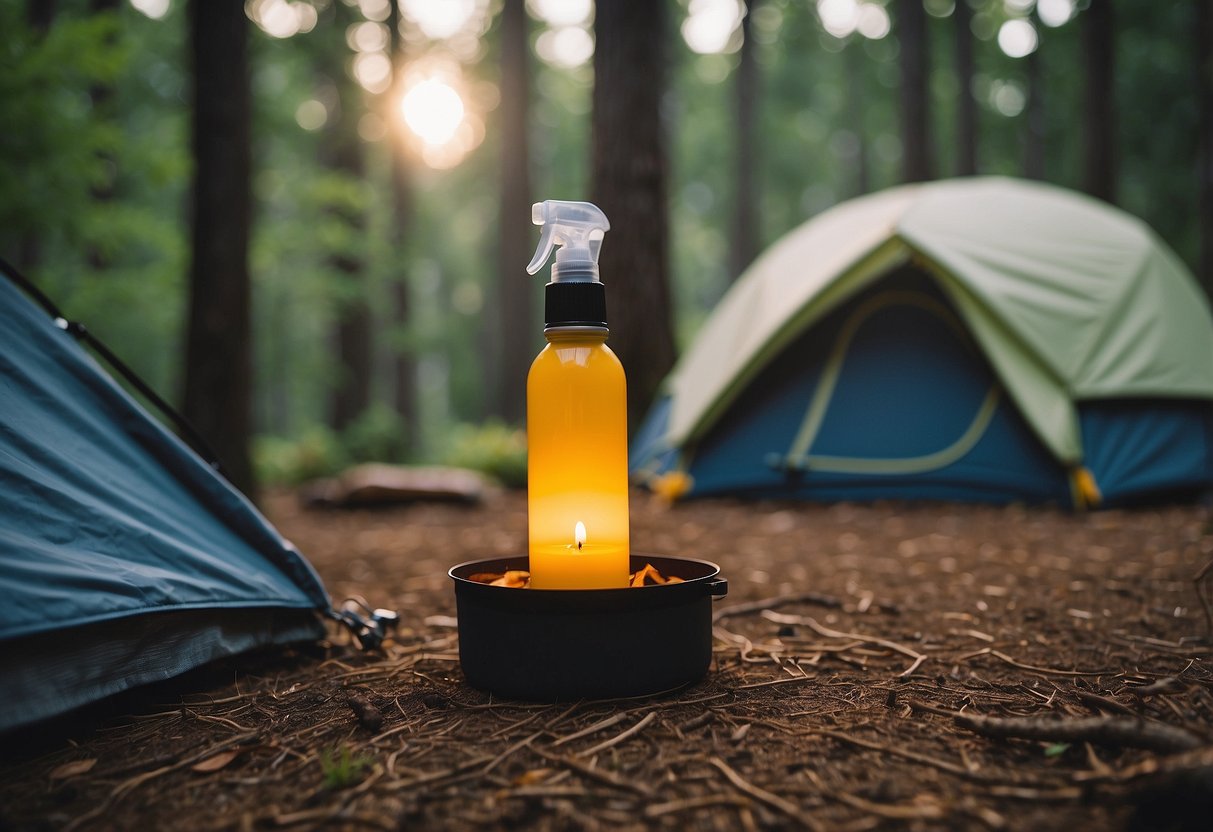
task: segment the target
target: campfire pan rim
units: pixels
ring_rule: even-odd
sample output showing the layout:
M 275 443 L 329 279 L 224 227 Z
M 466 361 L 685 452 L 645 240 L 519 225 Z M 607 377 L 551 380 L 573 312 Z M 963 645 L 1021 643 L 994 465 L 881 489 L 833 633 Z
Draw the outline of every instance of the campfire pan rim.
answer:
M 663 574 L 684 578 L 681 583 L 609 589 L 539 589 L 492 586 L 469 580 L 470 574 L 528 568 L 527 556 L 499 557 L 463 562 L 447 571 L 455 586 L 460 645 L 460 657 L 465 677 L 472 686 L 501 697 L 533 701 L 560 701 L 650 695 L 678 688 L 703 678 L 711 661 L 712 631 L 711 600 L 728 592 L 717 564 L 697 559 L 638 555 L 631 556 L 632 573 L 650 563 Z

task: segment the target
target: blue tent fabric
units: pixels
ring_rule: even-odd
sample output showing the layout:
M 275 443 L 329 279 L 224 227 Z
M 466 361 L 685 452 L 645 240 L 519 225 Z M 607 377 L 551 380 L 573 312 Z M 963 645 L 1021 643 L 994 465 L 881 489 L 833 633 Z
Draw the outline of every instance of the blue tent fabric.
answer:
M 1086 463 L 1102 490 L 1104 503 L 1108 505 L 1129 505 L 1139 502 L 1200 492 L 1210 487 L 1213 474 L 1213 402 L 1197 400 L 1151 400 L 1127 399 L 1080 403 L 1080 422 L 1087 453 Z
M 293 546 L 282 538 L 249 501 L 152 417 L 101 369 L 75 339 L 6 279 L 0 281 L 0 546 L 0 713 L 0 730 L 44 718 L 149 680 L 168 678 L 212 659 L 256 647 L 320 637 L 324 630 L 317 613 L 329 609 L 329 599 L 316 573 Z
M 992 368 L 932 278 L 911 265 L 895 270 L 802 333 L 752 380 L 741 395 L 694 446 L 674 450 L 661 445 L 670 411 L 669 400 L 658 400 L 635 435 L 630 454 L 632 472 L 640 481 L 678 469 L 692 476 L 691 496 L 739 496 L 825 500 L 920 499 L 1071 504 L 1070 474 L 1043 446 L 1001 387 Z M 1113 401 L 1083 402 L 1080 413 L 1087 465 L 1102 491 L 1104 506 L 1132 503 L 1153 494 L 1195 492 L 1213 485 L 1213 408 L 1208 401 Z M 825 405 L 800 465 L 788 464 L 799 431 L 803 430 L 816 398 Z M 832 357 L 837 376 L 829 380 Z

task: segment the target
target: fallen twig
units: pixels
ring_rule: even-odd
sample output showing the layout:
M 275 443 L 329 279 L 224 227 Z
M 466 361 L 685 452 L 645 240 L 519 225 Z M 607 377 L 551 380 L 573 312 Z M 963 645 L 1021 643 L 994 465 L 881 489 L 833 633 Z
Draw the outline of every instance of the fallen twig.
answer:
M 578 739 L 592 734 L 613 726 L 622 721 L 624 717 L 622 713 L 617 713 L 574 733 L 565 736 L 558 739 L 551 743 L 551 747 L 555 748 Z
M 1187 686 L 1175 677 L 1163 677 L 1151 683 L 1128 689 L 1133 694 L 1139 697 L 1153 695 L 1165 695 L 1181 693 L 1186 690 Z
M 912 664 L 898 675 L 905 676 L 913 672 L 927 659 L 927 655 L 890 640 L 858 633 L 837 631 L 820 624 L 812 617 L 780 614 L 765 609 L 761 614 L 763 618 L 779 624 L 795 624 L 807 626 L 819 635 L 827 638 L 846 639 L 883 647 L 906 656 L 914 660 Z
M 482 771 L 482 774 L 487 774 L 504 760 L 522 748 L 529 745 L 545 732 L 539 731 L 512 745 L 498 755 L 486 765 Z
M 705 795 L 703 796 L 680 799 L 651 805 L 646 808 L 644 813 L 647 818 L 656 818 L 669 814 L 723 805 L 742 807 L 747 807 L 751 805 L 750 801 L 745 798 L 731 795 Z
M 992 648 L 984 648 L 956 658 L 956 662 L 984 655 L 991 655 L 1012 666 L 1029 671 L 1050 675 L 1073 676 L 1079 677 L 1086 676 L 1100 676 L 1114 674 L 1116 670 L 1106 669 L 1085 671 L 1060 669 L 1036 666 L 1020 662 L 1008 655 Z
M 1213 744 L 1164 757 L 1154 757 L 1118 770 L 1107 772 L 1076 772 L 1073 779 L 1080 782 L 1090 782 L 1109 781 L 1124 782 L 1147 776 L 1207 768 L 1213 765 Z
M 986 784 L 997 784 L 1005 782 L 994 776 L 897 746 L 887 746 L 843 732 L 826 729 L 811 729 L 803 733 L 826 736 L 838 741 L 923 764 L 971 781 Z M 1015 785 L 1051 787 L 1050 784 L 1015 777 Z
M 578 756 L 588 757 L 621 743 L 642 730 L 656 718 L 656 711 L 650 711 L 645 717 L 623 732 L 584 751 L 580 752 Z
M 822 793 L 825 797 L 836 800 L 865 813 L 886 819 L 897 820 L 913 820 L 920 819 L 931 820 L 942 819 L 945 815 L 943 808 L 938 803 L 901 805 L 876 803 L 845 792 L 827 788 L 816 773 L 806 768 L 804 773 Z
M 985 792 L 992 796 L 1034 802 L 1054 801 L 1059 802 L 1072 801 L 1082 796 L 1082 790 L 1074 786 L 1066 786 L 1048 789 L 1020 786 L 992 785 Z
M 1050 717 L 1027 717 L 1011 718 L 958 714 L 955 718 L 956 724 L 985 736 L 1059 742 L 1091 742 L 1105 745 L 1134 747 L 1164 752 L 1189 751 L 1207 744 L 1204 739 L 1185 729 L 1163 723 L 1153 722 L 1140 717 L 1108 716 L 1073 719 Z
M 754 799 L 782 813 L 803 826 L 816 832 L 824 832 L 824 827 L 814 819 L 802 813 L 799 807 L 787 800 L 772 793 L 751 784 L 744 779 L 718 757 L 711 757 L 708 762 L 722 772 L 734 787 Z
M 1127 706 L 1108 697 L 1079 689 L 1074 689 L 1075 696 L 1084 704 L 1095 709 L 1130 716 L 1137 716 L 1136 712 Z
M 422 774 L 408 780 L 392 780 L 381 784 L 395 791 L 422 785 L 427 785 L 453 777 L 464 776 L 480 776 L 480 771 L 472 772 L 472 770 L 491 762 L 495 759 L 494 755 L 482 755 L 448 769 Z
M 553 753 L 541 747 L 532 747 L 532 751 L 550 762 L 561 764 L 585 776 L 618 788 L 635 792 L 643 796 L 650 797 L 654 794 L 652 789 L 642 783 L 629 781 L 607 770 L 591 767 L 574 758 L 568 757 Z
M 747 602 L 724 607 L 714 612 L 712 619 L 714 624 L 728 617 L 749 614 L 766 610 L 772 610 L 777 607 L 793 603 L 810 603 L 831 608 L 842 608 L 843 600 L 835 596 L 814 592 L 804 592 L 777 596 L 752 602 Z
M 788 677 L 746 684 L 737 687 L 737 690 L 744 690 L 796 683 L 802 683 L 816 680 L 817 676 L 810 676 L 806 675 L 798 677 Z

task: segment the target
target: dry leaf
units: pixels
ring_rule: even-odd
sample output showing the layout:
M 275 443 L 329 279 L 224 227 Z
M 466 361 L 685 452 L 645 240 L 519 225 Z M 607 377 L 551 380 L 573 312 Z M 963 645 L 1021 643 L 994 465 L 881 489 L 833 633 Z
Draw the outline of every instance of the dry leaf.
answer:
M 554 770 L 549 768 L 540 768 L 527 771 L 513 779 L 513 784 L 519 786 L 533 785 L 545 781 L 552 775 Z
M 650 564 L 646 564 L 640 571 L 638 571 L 631 577 L 630 586 L 635 587 L 644 586 L 646 579 L 651 581 L 655 584 L 660 585 L 667 583 L 667 579 L 654 567 Z
M 522 588 L 527 586 L 530 576 L 528 571 L 518 570 L 511 570 L 506 572 L 499 578 L 491 582 L 491 586 L 502 586 L 514 588 Z
M 51 771 L 49 776 L 51 780 L 57 780 L 66 779 L 86 773 L 92 769 L 97 763 L 97 759 L 93 758 L 72 761 L 62 764 Z
M 225 767 L 233 761 L 240 753 L 239 749 L 230 749 L 232 750 L 222 751 L 195 764 L 190 769 L 196 772 L 205 773 L 217 771 Z

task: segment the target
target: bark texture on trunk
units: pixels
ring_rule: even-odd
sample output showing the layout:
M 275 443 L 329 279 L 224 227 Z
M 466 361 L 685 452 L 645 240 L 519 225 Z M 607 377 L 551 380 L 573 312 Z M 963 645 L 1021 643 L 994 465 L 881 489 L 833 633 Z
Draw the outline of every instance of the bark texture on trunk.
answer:
M 864 73 L 866 59 L 860 50 L 860 43 L 854 40 L 844 48 L 847 95 L 846 109 L 849 126 L 856 139 L 854 190 L 856 196 L 868 193 L 871 189 L 871 180 L 865 112 L 866 104 Z
M 761 0 L 746 0 L 741 29 L 743 39 L 735 81 L 736 120 L 735 125 L 734 195 L 730 256 L 730 276 L 734 281 L 752 262 L 759 251 L 756 182 L 757 128 L 757 100 L 759 93 L 759 77 L 755 51 L 757 47 L 752 38 L 752 13 Z
M 957 150 L 955 171 L 958 176 L 976 175 L 978 167 L 977 155 L 978 135 L 977 122 L 978 112 L 972 88 L 974 72 L 972 21 L 972 11 L 965 0 L 957 0 L 952 17 L 954 40 L 955 68 L 958 87 L 956 118 L 956 134 Z
M 496 285 L 490 295 L 499 298 L 498 309 L 499 362 L 493 388 L 496 415 L 508 423 L 522 424 L 526 415 L 526 380 L 530 365 L 543 342 L 537 334 L 541 328 L 534 313 L 536 285 L 524 271 L 534 248 L 534 226 L 530 223 L 531 203 L 529 128 L 529 48 L 525 0 L 505 0 L 501 21 L 501 102 L 498 110 L 501 118 L 501 180 L 498 253 Z
M 1027 178 L 1041 180 L 1046 179 L 1045 162 L 1045 130 L 1044 83 L 1042 78 L 1040 52 L 1039 48 L 1025 57 L 1027 81 L 1027 103 L 1025 116 L 1024 167 L 1024 174 Z
M 407 333 L 412 326 L 413 308 L 410 283 L 405 267 L 405 250 L 413 218 L 413 197 L 411 175 L 412 155 L 406 135 L 407 128 L 401 116 L 400 105 L 404 94 L 403 75 L 406 59 L 400 25 L 399 4 L 394 0 L 390 4 L 388 23 L 390 56 L 393 69 L 393 81 L 389 89 L 384 117 L 388 127 L 388 140 L 390 145 L 393 223 L 392 227 L 393 247 L 396 254 L 391 286 L 392 320 L 397 333 Z M 405 425 L 405 450 L 410 457 L 421 449 L 421 429 L 418 402 L 417 362 L 413 347 L 401 338 L 393 343 L 392 360 L 392 385 L 394 409 Z
M 1083 181 L 1085 190 L 1092 195 L 1114 204 L 1117 197 L 1117 135 L 1115 99 L 1115 21 L 1112 0 L 1091 0 L 1090 8 L 1080 14 L 1079 21 L 1085 84 L 1083 115 L 1084 174 Z
M 372 315 L 368 295 L 363 239 L 366 229 L 366 219 L 361 205 L 340 202 L 329 206 L 329 212 L 344 229 L 344 240 L 328 259 L 339 287 L 331 338 L 338 367 L 338 374 L 330 402 L 330 425 L 337 430 L 343 430 L 364 413 L 371 403 L 373 367 Z M 338 89 L 338 105 L 325 127 L 321 156 L 325 166 L 354 181 L 360 181 L 365 173 L 362 142 L 357 126 L 361 105 L 362 92 L 347 76 L 344 63 L 348 60 L 345 43 L 345 25 L 357 17 L 341 3 L 335 5 L 337 12 L 333 43 L 327 56 L 327 73 Z
M 931 148 L 929 70 L 927 48 L 927 18 L 922 0 L 899 0 L 896 6 L 901 76 L 900 93 L 903 181 L 909 182 L 929 180 L 933 175 L 933 165 Z
M 90 186 L 90 195 L 97 210 L 104 210 L 105 205 L 114 199 L 117 176 L 117 161 L 113 153 L 107 150 L 102 150 L 97 153 L 103 176 Z M 114 89 L 111 83 L 94 83 L 88 88 L 93 120 L 110 122 L 114 116 Z M 111 256 L 104 246 L 90 240 L 87 246 L 86 259 L 93 271 L 103 271 L 111 265 Z M 120 0 L 89 0 L 89 10 L 91 14 L 117 14 L 120 8 Z M 114 47 L 116 39 L 114 32 L 107 40 L 107 46 Z
M 665 4 L 641 0 L 618 0 L 599 4 L 596 10 L 592 128 L 592 199 L 608 216 L 612 225 L 601 250 L 601 271 L 608 295 L 608 315 L 611 326 L 610 345 L 621 359 L 628 377 L 629 430 L 634 430 L 674 361 L 667 208 L 667 164 L 660 105 L 664 88 L 667 15 Z
M 218 454 L 233 484 L 250 495 L 254 485 L 249 450 L 251 426 L 252 346 L 250 319 L 251 292 L 248 256 L 251 220 L 251 180 L 250 92 L 247 26 L 243 0 L 190 0 L 189 11 L 193 82 L 192 146 L 194 159 L 192 233 L 183 412 Z

